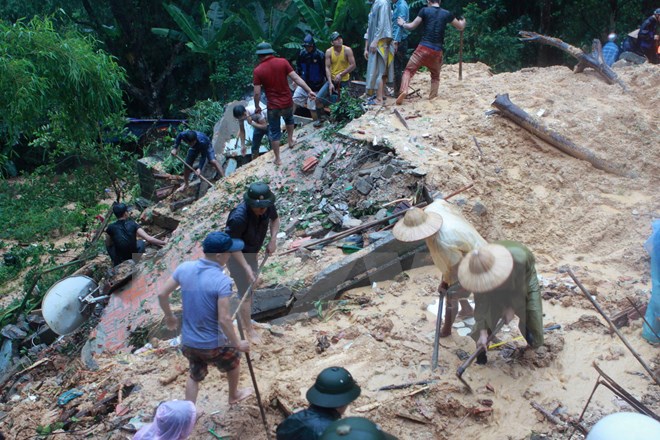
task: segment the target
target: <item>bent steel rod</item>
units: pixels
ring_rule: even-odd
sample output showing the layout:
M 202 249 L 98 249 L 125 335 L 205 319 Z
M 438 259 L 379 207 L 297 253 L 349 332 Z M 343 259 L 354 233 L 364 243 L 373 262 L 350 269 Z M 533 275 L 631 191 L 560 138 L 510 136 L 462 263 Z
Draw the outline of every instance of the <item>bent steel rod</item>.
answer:
M 615 325 L 588 291 L 576 277 L 570 268 L 566 268 L 566 272 L 573 280 L 580 289 L 584 295 L 592 304 L 608 323 L 611 329 L 620 339 L 623 343 L 642 366 L 656 383 L 656 384 L 660 385 L 660 380 L 654 373 Z

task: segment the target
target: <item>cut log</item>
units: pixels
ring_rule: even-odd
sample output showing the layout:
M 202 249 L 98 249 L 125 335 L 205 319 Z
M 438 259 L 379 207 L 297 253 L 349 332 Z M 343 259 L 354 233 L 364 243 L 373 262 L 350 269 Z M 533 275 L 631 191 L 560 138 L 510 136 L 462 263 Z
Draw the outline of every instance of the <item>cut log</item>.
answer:
M 588 54 L 581 50 L 565 42 L 560 39 L 526 31 L 520 31 L 519 34 L 521 36 L 520 40 L 524 42 L 533 41 L 552 46 L 561 50 L 578 59 L 578 63 L 574 69 L 574 73 L 581 73 L 586 67 L 590 67 L 595 70 L 597 74 L 609 84 L 618 84 L 627 92 L 627 87 L 614 71 L 603 61 L 599 40 L 594 40 L 592 53 Z
M 501 114 L 536 136 L 547 142 L 561 151 L 571 156 L 591 163 L 595 168 L 618 175 L 628 177 L 635 177 L 632 173 L 626 170 L 621 166 L 610 163 L 598 157 L 595 153 L 588 149 L 577 145 L 568 139 L 543 125 L 530 116 L 530 115 L 510 101 L 508 94 L 498 95 L 492 105 L 499 110 Z

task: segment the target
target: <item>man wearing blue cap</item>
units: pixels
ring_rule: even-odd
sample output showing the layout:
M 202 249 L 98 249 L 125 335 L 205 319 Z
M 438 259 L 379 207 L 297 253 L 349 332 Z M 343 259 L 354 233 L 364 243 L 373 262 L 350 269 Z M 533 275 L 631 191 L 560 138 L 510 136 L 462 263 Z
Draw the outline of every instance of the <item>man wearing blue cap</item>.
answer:
M 345 412 L 349 404 L 359 397 L 361 389 L 347 370 L 341 367 L 331 367 L 323 370 L 316 379 L 315 384 L 306 392 L 306 397 L 310 404 L 308 408 L 291 415 L 276 427 L 276 440 L 319 440 L 326 429 L 335 421 L 340 419 Z
M 229 389 L 228 398 L 229 404 L 234 404 L 250 396 L 254 392 L 252 388 L 238 389 L 240 373 L 240 359 L 239 352 L 249 352 L 249 341 L 240 340 L 234 329 L 231 317 L 229 299 L 232 294 L 232 280 L 225 274 L 223 269 L 232 253 L 240 252 L 245 245 L 241 240 L 233 239 L 224 232 L 211 232 L 202 243 L 204 257 L 195 261 L 185 262 L 179 265 L 161 289 L 158 297 L 160 306 L 164 313 L 166 326 L 172 330 L 178 328 L 178 320 L 171 310 L 169 302 L 170 294 L 180 285 L 183 310 L 181 335 L 183 355 L 189 360 L 190 374 L 186 384 L 185 399 L 196 403 L 200 382 L 204 380 L 208 372 L 208 365 L 212 365 L 227 373 Z

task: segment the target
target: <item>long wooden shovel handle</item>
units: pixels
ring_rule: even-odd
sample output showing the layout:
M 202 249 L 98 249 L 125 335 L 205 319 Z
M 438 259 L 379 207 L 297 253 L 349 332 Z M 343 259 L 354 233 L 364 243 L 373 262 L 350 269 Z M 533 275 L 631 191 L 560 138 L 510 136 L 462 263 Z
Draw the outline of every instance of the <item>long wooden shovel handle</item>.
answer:
M 500 318 L 494 329 L 487 339 L 485 346 L 480 346 L 457 370 L 456 376 L 460 378 L 464 372 L 474 361 L 478 355 L 482 352 L 486 350 L 486 348 L 492 340 L 500 330 L 504 324 L 504 319 Z
M 255 278 L 246 291 L 241 299 L 238 306 L 231 319 L 234 320 L 239 312 L 240 309 L 246 298 L 252 295 L 253 289 L 257 282 L 262 269 L 266 262 L 270 254 L 266 253 L 259 266 L 255 274 Z
M 185 167 L 186 167 L 195 174 L 197 174 L 194 168 L 192 167 L 183 159 L 177 154 L 178 155 L 174 155 L 179 161 L 183 163 Z M 199 177 L 211 187 L 214 188 L 214 186 L 209 180 L 202 176 L 200 171 Z

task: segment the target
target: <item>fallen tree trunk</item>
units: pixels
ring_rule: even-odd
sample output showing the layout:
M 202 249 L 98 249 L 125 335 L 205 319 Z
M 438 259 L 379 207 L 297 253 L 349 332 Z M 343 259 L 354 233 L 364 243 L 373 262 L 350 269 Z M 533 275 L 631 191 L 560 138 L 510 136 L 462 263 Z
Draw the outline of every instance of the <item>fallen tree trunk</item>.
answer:
M 594 40 L 593 45 L 592 53 L 588 54 L 581 50 L 557 38 L 550 37 L 532 32 L 524 31 L 519 31 L 520 40 L 524 42 L 533 41 L 556 47 L 579 60 L 574 69 L 574 73 L 581 73 L 587 67 L 593 68 L 599 76 L 603 78 L 608 84 L 618 84 L 627 92 L 627 87 L 618 76 L 603 60 L 602 55 L 601 45 L 599 40 Z
M 542 125 L 523 110 L 510 101 L 508 94 L 498 95 L 492 105 L 499 110 L 501 114 L 514 122 L 531 133 L 537 136 L 563 152 L 578 159 L 584 160 L 592 164 L 595 168 L 618 175 L 628 177 L 634 177 L 629 171 L 624 170 L 622 166 L 612 164 L 600 158 L 589 149 L 576 145 L 570 140 L 550 129 Z

